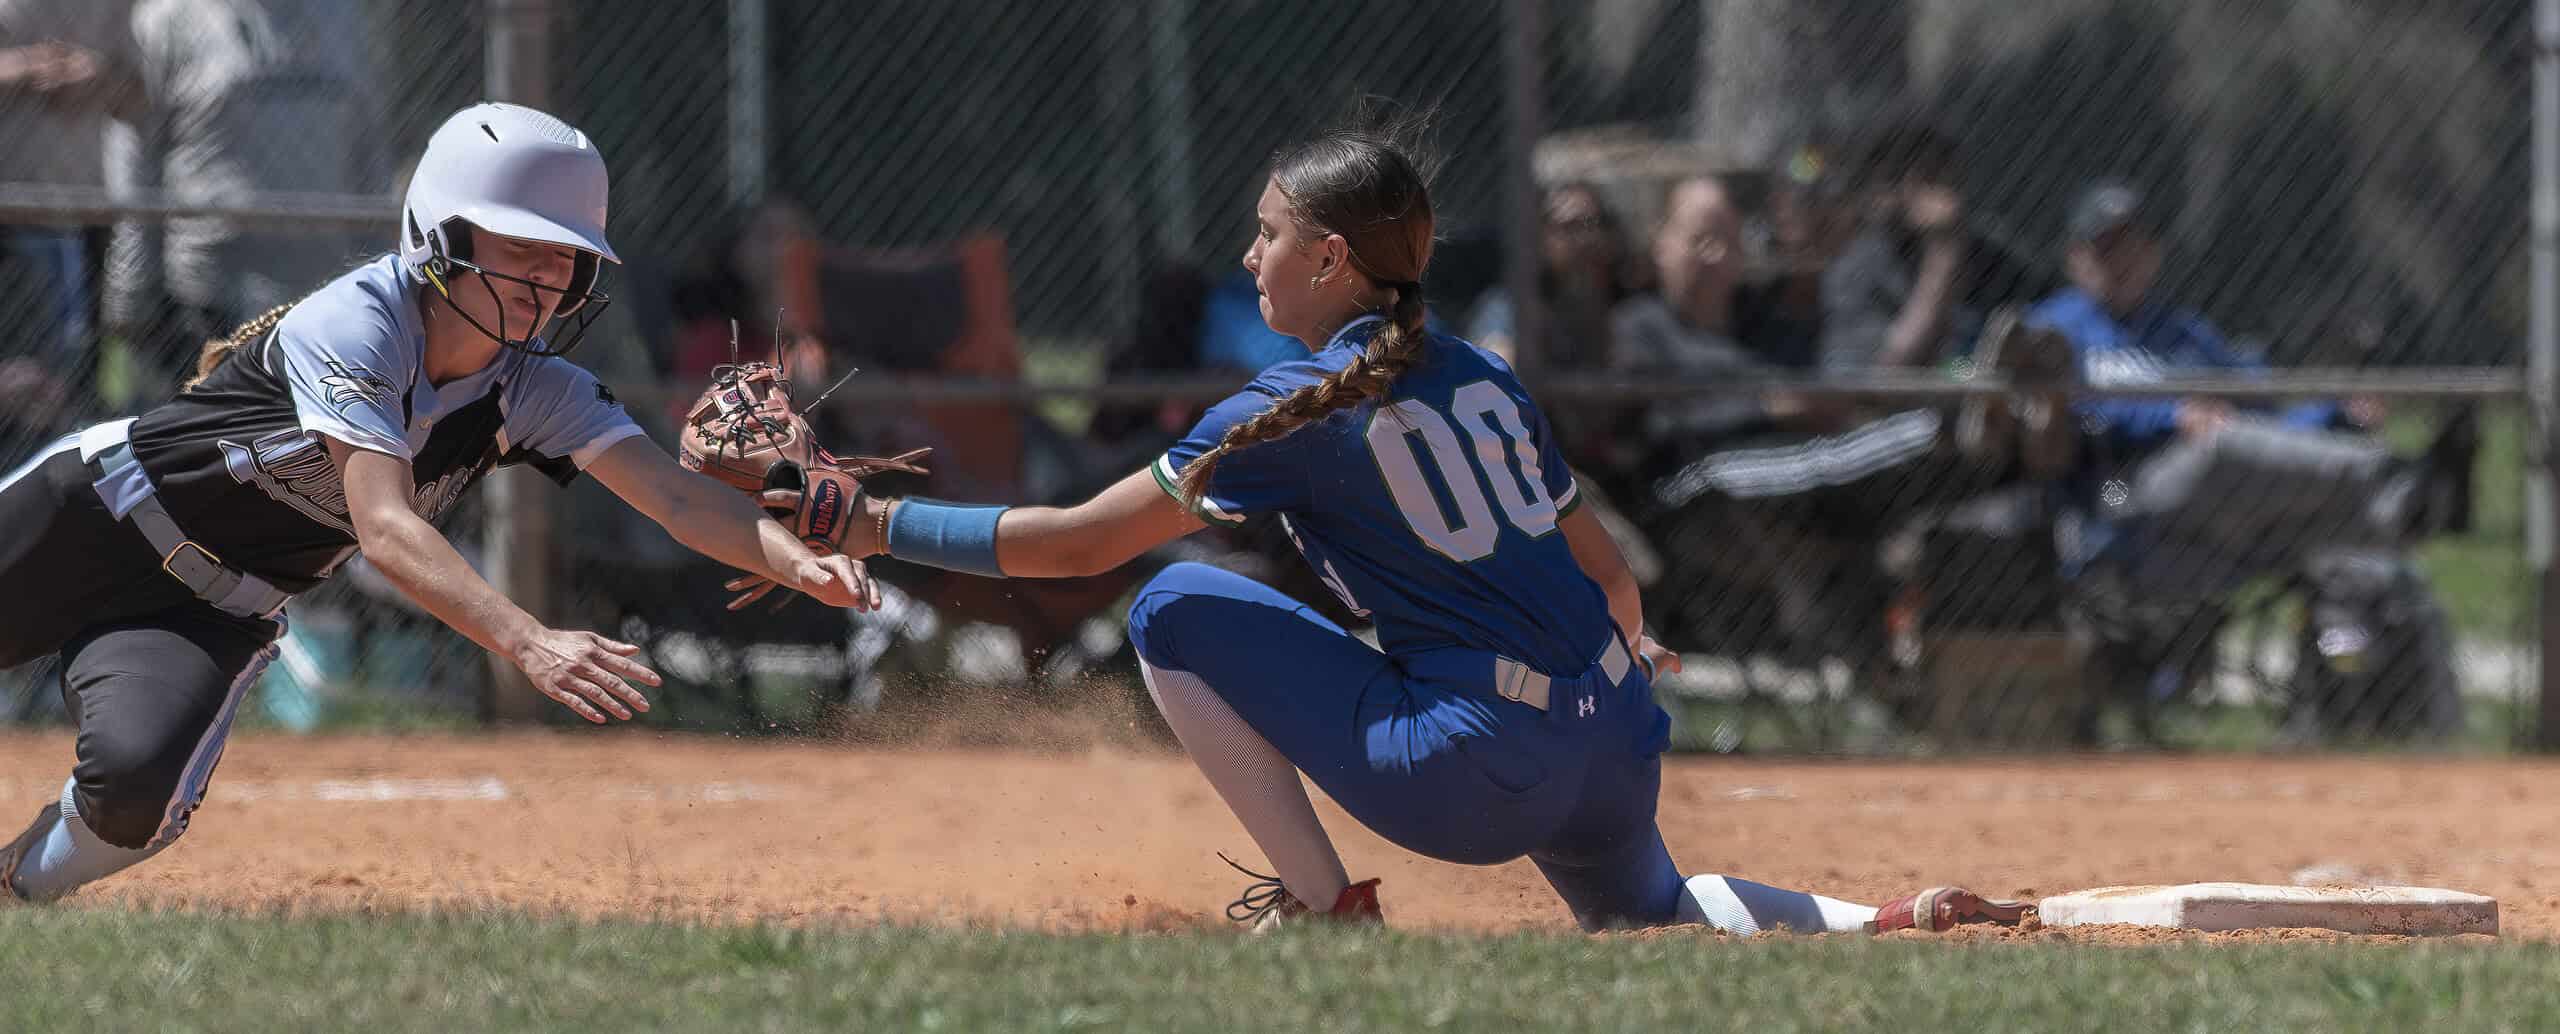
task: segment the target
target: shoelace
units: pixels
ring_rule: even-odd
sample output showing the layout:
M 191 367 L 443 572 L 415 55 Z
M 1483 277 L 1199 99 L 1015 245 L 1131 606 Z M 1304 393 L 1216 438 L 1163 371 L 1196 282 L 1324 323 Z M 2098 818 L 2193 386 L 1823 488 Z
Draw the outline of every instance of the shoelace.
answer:
M 1278 877 L 1257 872 L 1241 865 L 1219 852 L 1218 857 L 1239 872 L 1254 878 L 1258 882 L 1248 885 L 1239 898 L 1227 906 L 1226 915 L 1233 922 L 1252 923 L 1264 914 L 1280 907 L 1293 900 Z

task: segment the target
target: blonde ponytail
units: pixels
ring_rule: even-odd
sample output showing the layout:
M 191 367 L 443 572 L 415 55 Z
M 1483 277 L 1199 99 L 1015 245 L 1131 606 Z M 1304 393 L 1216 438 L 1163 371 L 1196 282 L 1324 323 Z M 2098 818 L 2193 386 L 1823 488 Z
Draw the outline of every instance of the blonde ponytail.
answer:
M 278 306 L 235 328 L 227 337 L 208 340 L 201 349 L 193 376 L 184 382 L 181 391 L 192 391 L 204 382 L 228 357 L 246 344 L 273 330 L 292 307 L 292 303 Z

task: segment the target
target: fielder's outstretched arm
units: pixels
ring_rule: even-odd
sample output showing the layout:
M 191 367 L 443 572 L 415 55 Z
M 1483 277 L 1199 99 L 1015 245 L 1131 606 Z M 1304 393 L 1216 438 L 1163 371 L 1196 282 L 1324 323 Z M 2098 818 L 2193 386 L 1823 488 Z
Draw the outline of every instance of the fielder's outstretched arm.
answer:
M 872 554 L 885 553 L 950 569 L 997 577 L 1077 577 L 1105 573 L 1152 549 L 1199 529 L 1204 524 L 1161 488 L 1150 472 L 1142 470 L 1122 479 L 1085 502 L 1072 507 L 974 507 L 925 501 L 866 499 L 863 513 L 880 532 L 855 536 L 848 544 Z
M 859 562 L 840 554 L 817 556 L 790 531 L 768 517 L 750 498 L 713 479 L 683 468 L 659 446 L 644 437 L 631 437 L 608 448 L 588 467 L 587 473 L 691 550 L 809 595 L 831 606 L 868 610 L 879 605 L 877 590 Z
M 402 592 L 456 631 L 523 670 L 536 689 L 593 722 L 605 722 L 605 714 L 624 719 L 649 708 L 644 697 L 624 680 L 659 685 L 659 675 L 631 658 L 639 648 L 590 633 L 550 629 L 483 580 L 440 533 L 410 508 L 414 477 L 409 459 L 323 437 L 346 489 L 349 515 L 365 558 Z

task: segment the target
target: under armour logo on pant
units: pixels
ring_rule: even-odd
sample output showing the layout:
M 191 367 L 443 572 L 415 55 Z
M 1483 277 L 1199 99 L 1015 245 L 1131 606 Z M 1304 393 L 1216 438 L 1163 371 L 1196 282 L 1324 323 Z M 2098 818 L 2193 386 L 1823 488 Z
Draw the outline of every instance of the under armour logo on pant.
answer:
M 1596 702 L 1593 696 L 1584 696 L 1579 699 L 1577 706 L 1578 717 L 1588 717 L 1596 712 Z

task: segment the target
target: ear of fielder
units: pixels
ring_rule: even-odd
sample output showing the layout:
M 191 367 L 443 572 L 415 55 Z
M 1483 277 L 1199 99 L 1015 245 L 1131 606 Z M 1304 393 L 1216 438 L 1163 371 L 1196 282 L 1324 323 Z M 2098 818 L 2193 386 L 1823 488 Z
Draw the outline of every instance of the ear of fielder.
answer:
M 1679 661 L 1642 634 L 1638 590 L 1616 546 L 1588 511 L 1540 408 L 1500 358 L 1428 327 L 1421 292 L 1434 226 L 1423 174 L 1390 135 L 1358 129 L 1330 133 L 1275 156 L 1246 256 L 1268 325 L 1308 347 L 1308 358 L 1276 364 L 1212 410 L 1162 458 L 1083 504 L 1064 509 L 864 500 L 870 535 L 849 540 L 853 549 L 986 576 L 1074 576 L 1101 572 L 1200 526 L 1274 514 L 1324 583 L 1377 627 L 1376 649 L 1272 588 L 1208 565 L 1174 564 L 1139 591 L 1128 622 L 1146 683 L 1169 725 L 1275 868 L 1228 910 L 1258 926 L 1304 918 L 1379 921 L 1377 881 L 1352 882 L 1299 782 L 1302 772 L 1366 827 L 1405 849 L 1465 865 L 1531 858 L 1579 922 L 1593 928 L 1708 921 L 1729 931 L 1930 928 L 1968 920 L 2017 921 L 2021 908 L 1944 887 L 1874 908 L 1710 874 L 1683 878 L 1653 821 L 1669 718 L 1654 702 L 1652 679 Z
M 640 688 L 660 682 L 631 646 L 586 631 L 548 627 L 482 580 L 434 526 L 491 468 L 525 464 L 564 484 L 586 472 L 693 549 L 841 606 L 870 607 L 876 595 L 859 563 L 842 555 L 820 556 L 737 491 L 685 469 L 647 438 L 594 376 L 563 358 L 607 301 L 598 285 L 615 252 L 605 238 L 607 179 L 604 161 L 585 134 L 540 111 L 488 103 L 458 112 L 429 140 L 403 205 L 396 249 L 204 346 L 195 375 L 176 396 L 137 416 L 90 426 L 46 446 L 0 481 L 0 550 L 0 667 L 58 651 L 77 736 L 72 777 L 17 838 L 0 847 L 0 900 L 49 900 L 150 857 L 183 835 L 221 757 L 239 701 L 277 651 L 290 599 L 327 579 L 358 551 L 405 594 L 466 637 L 517 664 L 540 691 L 592 723 L 629 718 L 649 706 Z

